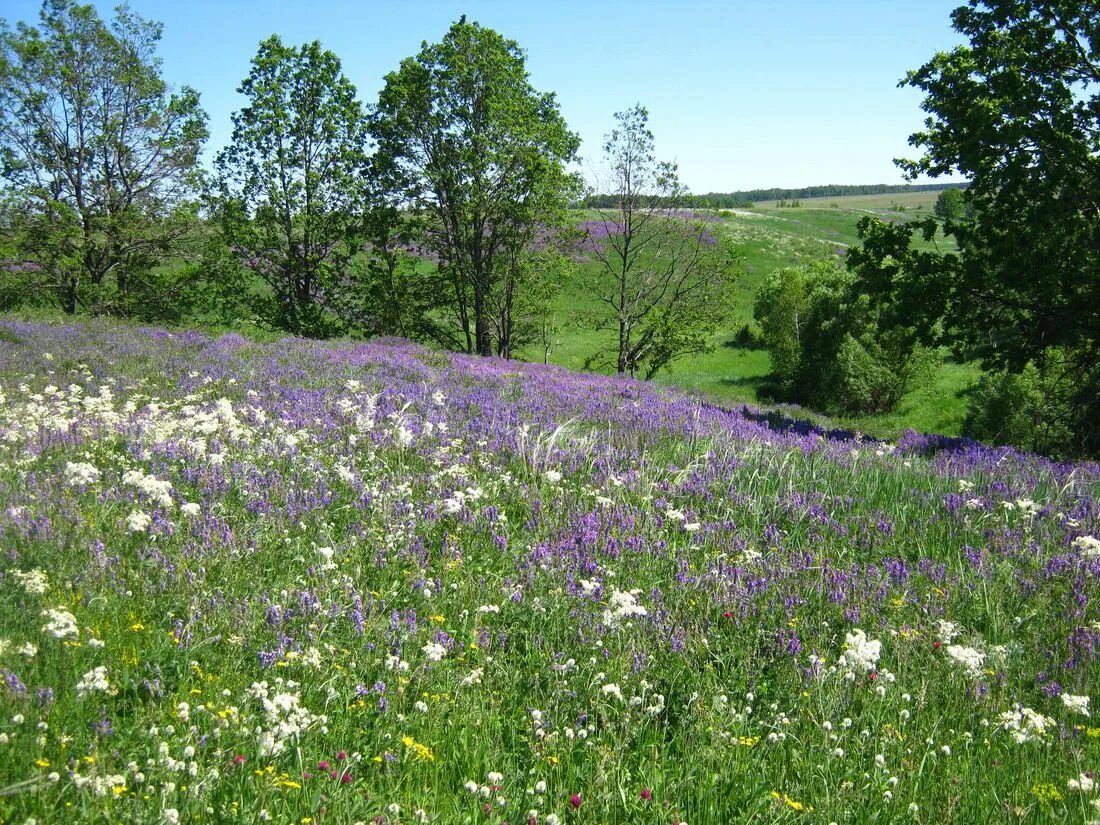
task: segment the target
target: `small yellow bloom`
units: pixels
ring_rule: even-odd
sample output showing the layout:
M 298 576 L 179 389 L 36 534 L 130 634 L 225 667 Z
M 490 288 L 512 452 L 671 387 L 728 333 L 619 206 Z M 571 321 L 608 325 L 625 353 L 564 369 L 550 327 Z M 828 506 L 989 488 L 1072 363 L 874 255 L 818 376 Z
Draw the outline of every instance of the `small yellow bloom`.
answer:
M 130 626 L 131 631 L 136 632 L 134 633 L 139 633 L 145 630 L 145 626 L 140 623 L 135 623 Z
M 47 768 L 50 766 L 50 762 L 47 760 L 42 758 L 38 758 L 40 759 L 35 760 L 34 765 L 40 768 Z

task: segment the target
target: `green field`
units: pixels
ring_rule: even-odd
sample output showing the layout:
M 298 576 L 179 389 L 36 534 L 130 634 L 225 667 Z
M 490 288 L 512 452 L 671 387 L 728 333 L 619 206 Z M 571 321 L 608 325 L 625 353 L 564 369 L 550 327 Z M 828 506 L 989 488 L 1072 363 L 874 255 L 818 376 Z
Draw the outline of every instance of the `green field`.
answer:
M 731 237 L 741 257 L 742 273 L 736 285 L 733 310 L 728 323 L 714 335 L 714 351 L 680 361 L 654 379 L 659 383 L 698 392 L 718 404 L 760 403 L 759 392 L 771 368 L 766 350 L 733 345 L 734 334 L 752 320 L 755 295 L 768 274 L 779 269 L 822 259 L 842 259 L 848 248 L 859 243 L 856 225 L 863 216 L 871 215 L 890 221 L 920 220 L 931 215 L 938 191 L 805 199 L 799 207 L 778 207 L 775 202 L 764 202 L 751 209 L 719 210 L 724 219 L 716 228 Z M 884 438 L 895 438 L 907 429 L 958 435 L 965 411 L 965 390 L 978 377 L 977 367 L 946 362 L 927 383 L 905 397 L 895 412 L 880 416 L 865 416 L 833 422 Z M 593 306 L 578 280 L 565 284 L 553 311 L 561 333 L 548 361 L 572 369 L 584 369 L 587 358 L 610 340 L 611 332 L 595 332 L 581 319 Z M 519 354 L 527 360 L 543 361 L 542 349 L 530 348 Z M 938 236 L 931 242 L 918 244 L 941 248 L 954 243 Z

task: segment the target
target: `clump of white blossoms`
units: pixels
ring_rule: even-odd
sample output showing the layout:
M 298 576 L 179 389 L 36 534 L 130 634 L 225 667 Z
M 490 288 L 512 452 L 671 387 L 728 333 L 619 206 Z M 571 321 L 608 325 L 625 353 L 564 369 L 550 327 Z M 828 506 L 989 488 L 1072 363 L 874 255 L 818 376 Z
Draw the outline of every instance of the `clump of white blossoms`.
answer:
M 1090 793 L 1096 789 L 1097 784 L 1094 778 L 1087 773 L 1081 773 L 1077 779 L 1068 779 L 1067 786 L 1069 790 L 1078 791 L 1085 793 Z
M 609 696 L 613 696 L 621 702 L 625 700 L 624 699 L 620 686 L 614 683 L 610 683 L 602 686 L 602 693 Z
M 1090 535 L 1076 537 L 1071 545 L 1073 548 L 1079 550 L 1085 558 L 1100 558 L 1100 540 Z
M 302 703 L 298 694 L 289 691 L 298 685 L 292 682 L 281 684 L 281 680 L 276 680 L 276 688 L 285 687 L 285 690 L 274 692 L 266 682 L 253 683 L 249 690 L 251 696 L 261 701 L 266 717 L 267 729 L 259 728 L 258 733 L 258 743 L 261 756 L 276 756 L 285 751 L 288 745 L 295 743 L 302 734 L 315 724 L 319 723 L 323 725 L 327 722 L 326 717 L 313 715 Z
M 1055 720 L 1045 716 L 1028 707 L 1023 707 L 1018 704 L 1012 710 L 1001 713 L 998 718 L 1000 728 L 1009 733 L 1015 742 L 1022 743 L 1041 740 L 1045 735 L 1047 730 L 1055 726 Z
M 82 486 L 92 484 L 99 480 L 101 473 L 94 465 L 86 462 L 67 462 L 65 466 L 64 475 L 66 484 L 70 486 Z
M 1085 716 L 1090 716 L 1089 707 L 1089 696 L 1085 695 L 1075 695 L 1064 693 L 1061 696 L 1062 702 L 1068 711 Z
M 137 489 L 141 494 L 163 507 L 169 507 L 173 504 L 171 496 L 172 486 L 170 481 L 158 479 L 139 470 L 129 470 L 123 476 L 123 483 Z
M 446 656 L 447 650 L 443 645 L 436 643 L 428 643 L 422 647 L 422 650 L 430 661 L 436 662 L 440 661 Z
M 609 607 L 603 612 L 603 623 L 611 628 L 617 628 L 625 621 L 632 617 L 643 617 L 648 615 L 646 608 L 640 605 L 637 600 L 640 590 L 623 591 L 613 589 L 609 602 Z
M 971 676 L 976 678 L 981 675 L 985 659 L 985 654 L 974 648 L 958 645 L 949 645 L 944 649 L 948 657 Z
M 105 666 L 99 666 L 85 673 L 76 686 L 76 692 L 78 697 L 83 697 L 91 693 L 98 692 L 109 692 L 111 688 L 108 678 L 107 669 Z
M 399 656 L 393 655 L 388 655 L 384 662 L 384 667 L 388 670 L 395 670 L 399 672 L 407 672 L 410 668 L 409 663 L 403 660 Z
M 17 580 L 22 586 L 27 594 L 34 595 L 40 595 L 45 593 L 48 589 L 48 578 L 46 573 L 40 569 L 36 568 L 29 571 L 23 571 L 15 570 L 11 571 L 11 576 Z
M 958 626 L 952 622 L 940 619 L 937 623 L 937 634 L 940 641 L 949 644 L 954 641 L 960 632 Z
M 481 667 L 474 670 L 460 681 L 460 687 L 467 687 L 481 684 L 484 671 Z
M 544 472 L 544 477 L 549 483 L 554 484 L 561 482 L 562 478 L 561 472 L 551 469 Z
M 881 655 L 881 641 L 868 639 L 864 631 L 858 628 L 845 636 L 845 649 L 839 660 L 840 665 L 851 674 L 868 672 L 874 669 Z
M 79 630 L 74 616 L 63 608 L 42 610 L 41 615 L 47 619 L 47 623 L 42 628 L 42 632 L 59 639 L 76 639 L 79 635 Z
M 128 531 L 134 533 L 146 531 L 152 523 L 151 517 L 147 514 L 139 510 L 135 510 L 128 515 L 126 519 L 126 526 Z

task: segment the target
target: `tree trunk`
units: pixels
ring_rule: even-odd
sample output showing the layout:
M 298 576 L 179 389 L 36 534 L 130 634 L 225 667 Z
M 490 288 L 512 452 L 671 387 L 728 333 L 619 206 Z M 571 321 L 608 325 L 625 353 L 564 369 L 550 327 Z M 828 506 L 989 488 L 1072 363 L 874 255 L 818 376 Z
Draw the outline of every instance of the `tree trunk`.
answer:
M 481 289 L 475 284 L 474 305 L 475 334 L 476 354 L 483 356 L 492 356 L 492 338 L 486 301 Z

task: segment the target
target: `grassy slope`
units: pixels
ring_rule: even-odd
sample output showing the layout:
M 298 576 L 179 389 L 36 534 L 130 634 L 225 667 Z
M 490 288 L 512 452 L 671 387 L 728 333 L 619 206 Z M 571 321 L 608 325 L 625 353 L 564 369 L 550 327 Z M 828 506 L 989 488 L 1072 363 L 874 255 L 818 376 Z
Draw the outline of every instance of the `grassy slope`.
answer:
M 756 292 L 768 274 L 780 268 L 832 256 L 841 257 L 849 246 L 859 243 L 856 227 L 859 218 L 871 214 L 887 220 L 913 220 L 930 216 L 938 192 L 919 192 L 803 200 L 800 208 L 778 208 L 774 202 L 758 204 L 754 210 L 727 210 L 722 228 L 732 237 L 743 257 L 743 274 L 736 287 L 734 311 L 727 326 L 716 333 L 714 352 L 682 361 L 656 379 L 659 383 L 696 391 L 721 404 L 758 403 L 758 393 L 771 367 L 766 350 L 729 346 L 737 329 L 751 321 Z M 965 408 L 964 390 L 978 375 L 974 366 L 946 363 L 929 382 L 906 396 L 897 410 L 887 415 L 858 417 L 839 422 L 880 437 L 892 438 L 909 428 L 952 435 L 959 433 Z M 610 338 L 610 334 L 592 331 L 580 319 L 593 305 L 577 281 L 566 284 L 555 307 L 556 322 L 561 326 L 560 343 L 550 355 L 550 363 L 583 370 L 586 359 Z M 519 354 L 529 360 L 542 361 L 542 351 L 532 348 Z M 942 246 L 944 238 L 933 240 Z

